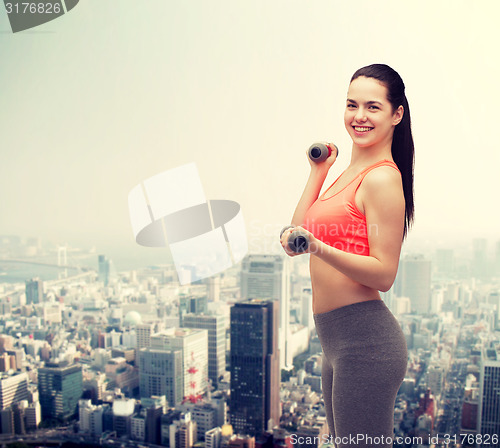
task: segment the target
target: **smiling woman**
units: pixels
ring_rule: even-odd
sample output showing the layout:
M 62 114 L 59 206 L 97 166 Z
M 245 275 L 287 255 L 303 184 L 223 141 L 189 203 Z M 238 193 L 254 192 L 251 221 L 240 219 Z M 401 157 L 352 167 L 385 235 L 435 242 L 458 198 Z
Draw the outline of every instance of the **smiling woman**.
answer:
M 404 91 L 404 84 L 399 75 L 387 65 L 376 64 L 359 69 L 352 77 L 348 90 L 344 123 L 353 143 L 350 165 L 320 197 L 319 192 L 330 168 L 336 160 L 336 151 L 320 164 L 310 162 L 311 174 L 292 219 L 293 227 L 282 233 L 281 242 L 286 253 L 296 257 L 287 244 L 289 236 L 299 225 L 310 243 L 305 253 L 310 253 L 310 268 L 313 297 L 313 309 L 316 328 L 323 350 L 322 378 L 323 396 L 330 434 L 335 438 L 337 447 L 350 446 L 352 439 L 358 447 L 372 446 L 371 439 L 384 440 L 379 446 L 392 446 L 395 397 L 407 371 L 407 349 L 404 335 L 397 321 L 381 299 L 379 291 L 387 291 L 393 284 L 397 271 L 402 242 L 413 219 L 413 166 L 414 152 L 409 110 Z

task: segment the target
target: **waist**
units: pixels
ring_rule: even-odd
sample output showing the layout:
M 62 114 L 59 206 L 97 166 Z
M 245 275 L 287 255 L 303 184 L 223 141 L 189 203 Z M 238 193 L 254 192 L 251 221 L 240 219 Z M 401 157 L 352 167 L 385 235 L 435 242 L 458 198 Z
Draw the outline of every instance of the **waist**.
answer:
M 380 295 L 378 291 L 361 284 L 344 275 L 322 260 L 315 256 L 311 255 L 310 262 L 310 270 L 312 290 L 312 301 L 313 313 L 318 314 L 359 302 L 373 300 L 380 300 Z

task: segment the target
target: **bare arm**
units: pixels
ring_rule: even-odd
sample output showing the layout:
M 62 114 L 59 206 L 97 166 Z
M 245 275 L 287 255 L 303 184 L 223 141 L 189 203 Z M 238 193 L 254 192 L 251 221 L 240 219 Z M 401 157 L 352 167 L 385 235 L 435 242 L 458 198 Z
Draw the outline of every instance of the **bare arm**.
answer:
M 328 169 L 315 167 L 311 167 L 310 174 L 304 190 L 295 210 L 291 223 L 296 226 L 303 225 L 306 212 L 317 199 L 318 197 L 325 179 L 328 173 Z
M 313 256 L 317 256 L 353 280 L 368 287 L 382 291 L 388 291 L 394 282 L 397 271 L 403 235 L 405 207 L 400 175 L 392 168 L 381 168 L 373 171 L 366 176 L 358 192 L 362 200 L 364 212 L 366 217 L 370 250 L 370 256 L 348 253 L 332 247 L 317 239 L 309 232 L 310 243 L 308 252 Z M 291 228 L 284 236 L 283 240 L 286 242 Z
M 336 151 L 332 151 L 332 154 L 324 162 L 317 164 L 308 158 L 311 168 L 310 174 L 304 190 L 295 210 L 291 223 L 296 226 L 303 225 L 306 212 L 317 199 L 330 168 L 335 161 L 337 156 Z

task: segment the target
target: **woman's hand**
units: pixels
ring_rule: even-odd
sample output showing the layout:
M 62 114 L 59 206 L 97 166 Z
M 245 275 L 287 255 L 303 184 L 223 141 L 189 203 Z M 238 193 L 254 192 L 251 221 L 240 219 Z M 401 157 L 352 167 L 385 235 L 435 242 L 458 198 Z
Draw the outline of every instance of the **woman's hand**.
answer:
M 306 150 L 306 155 L 308 160 L 311 167 L 312 168 L 323 168 L 329 170 L 333 164 L 335 162 L 338 155 L 338 151 L 336 147 L 333 143 L 325 142 L 319 142 L 317 143 L 322 143 L 327 146 L 331 148 L 331 153 L 329 157 L 322 162 L 318 163 L 313 161 L 309 156 L 309 149 Z
M 291 257 L 303 254 L 308 253 L 314 252 L 317 248 L 317 240 L 312 233 L 307 230 L 301 226 L 295 226 L 284 231 L 281 237 L 280 242 L 285 252 Z M 288 244 L 289 235 L 296 230 L 300 230 L 303 235 L 304 233 L 308 240 L 307 250 L 299 253 L 291 250 Z

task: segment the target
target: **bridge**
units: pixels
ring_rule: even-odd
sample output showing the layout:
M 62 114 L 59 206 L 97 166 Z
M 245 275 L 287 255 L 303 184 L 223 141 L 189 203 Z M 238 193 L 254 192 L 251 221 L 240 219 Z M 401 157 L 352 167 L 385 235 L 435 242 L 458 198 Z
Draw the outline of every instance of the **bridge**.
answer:
M 24 259 L 2 258 L 1 257 L 0 262 L 15 263 L 21 263 L 26 264 L 37 265 L 62 269 L 71 269 L 78 270 L 86 272 L 93 269 L 88 267 L 76 266 L 69 265 L 65 264 L 64 265 L 60 264 L 44 262 Z

